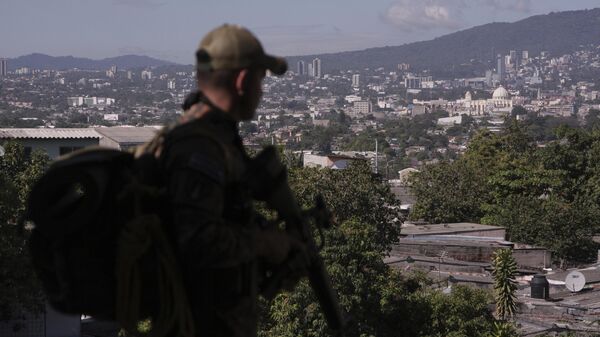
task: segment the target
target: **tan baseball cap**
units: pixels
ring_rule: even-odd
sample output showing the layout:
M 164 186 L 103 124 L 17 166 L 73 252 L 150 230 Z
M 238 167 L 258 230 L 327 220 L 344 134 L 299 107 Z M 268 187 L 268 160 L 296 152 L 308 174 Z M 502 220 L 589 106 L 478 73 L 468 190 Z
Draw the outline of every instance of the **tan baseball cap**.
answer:
M 284 58 L 270 55 L 265 53 L 261 44 L 255 36 L 247 29 L 237 25 L 224 24 L 209 32 L 201 41 L 196 54 L 197 70 L 204 71 L 234 69 L 238 69 L 252 67 L 258 67 L 266 69 L 277 75 L 281 75 L 285 73 L 287 69 L 287 63 Z

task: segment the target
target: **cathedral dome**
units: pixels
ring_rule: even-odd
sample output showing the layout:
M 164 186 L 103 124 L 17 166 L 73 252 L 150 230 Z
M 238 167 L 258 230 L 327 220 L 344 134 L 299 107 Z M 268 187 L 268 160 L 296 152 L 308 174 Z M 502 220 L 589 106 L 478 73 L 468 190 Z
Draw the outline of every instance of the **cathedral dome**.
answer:
M 499 86 L 493 93 L 493 99 L 509 99 L 510 97 L 510 95 L 506 89 L 502 86 Z

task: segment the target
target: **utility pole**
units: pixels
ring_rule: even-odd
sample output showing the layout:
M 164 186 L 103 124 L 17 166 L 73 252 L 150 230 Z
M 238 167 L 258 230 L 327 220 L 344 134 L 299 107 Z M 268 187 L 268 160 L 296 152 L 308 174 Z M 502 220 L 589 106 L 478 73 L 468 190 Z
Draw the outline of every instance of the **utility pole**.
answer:
M 376 138 L 375 157 L 375 173 L 378 174 L 378 141 Z

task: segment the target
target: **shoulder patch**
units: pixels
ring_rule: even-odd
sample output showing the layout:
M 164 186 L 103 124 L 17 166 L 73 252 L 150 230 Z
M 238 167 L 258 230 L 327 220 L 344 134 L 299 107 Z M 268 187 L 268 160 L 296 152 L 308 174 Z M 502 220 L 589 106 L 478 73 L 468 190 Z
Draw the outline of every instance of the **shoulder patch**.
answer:
M 211 179 L 218 183 L 223 184 L 225 181 L 225 176 L 224 167 L 215 160 L 204 154 L 196 152 L 197 153 L 192 154 L 186 166 L 191 169 L 202 173 Z

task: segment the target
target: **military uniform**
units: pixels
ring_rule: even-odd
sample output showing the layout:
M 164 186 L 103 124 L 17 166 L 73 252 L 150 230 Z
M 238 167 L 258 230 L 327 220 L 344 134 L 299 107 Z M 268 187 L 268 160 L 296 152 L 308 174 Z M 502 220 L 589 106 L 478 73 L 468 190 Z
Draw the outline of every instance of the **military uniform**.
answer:
M 252 199 L 245 180 L 248 163 L 248 159 L 239 136 L 236 122 L 223 112 L 214 108 L 202 117 L 180 125 L 171 130 L 166 137 L 162 156 L 172 213 L 171 234 L 176 245 L 195 323 L 197 335 L 208 336 L 256 336 L 256 302 L 257 298 L 256 271 L 256 230 L 253 219 Z
M 200 336 L 255 336 L 257 328 L 257 258 L 261 247 L 273 247 L 268 245 L 258 246 L 260 237 L 264 238 L 256 227 L 253 217 L 252 200 L 246 179 L 250 164 L 237 129 L 237 121 L 252 118 L 260 97 L 260 84 L 252 81 L 259 78 L 255 70 L 268 70 L 280 76 L 286 72 L 287 64 L 283 58 L 266 54 L 258 40 L 253 34 L 243 27 L 225 24 L 209 32 L 201 41 L 196 53 L 196 69 L 201 90 L 200 76 L 223 70 L 236 71 L 247 70 L 245 82 L 235 89 L 221 83 L 219 89 L 227 93 L 230 98 L 246 98 L 246 104 L 235 107 L 245 114 L 239 117 L 220 110 L 201 94 L 195 96 L 202 102 L 191 107 L 199 109 L 196 116 L 166 133 L 163 146 L 159 153 L 165 175 L 168 199 L 171 204 L 170 231 L 180 262 L 185 285 L 195 323 L 196 334 Z M 186 111 L 192 100 L 184 104 Z

